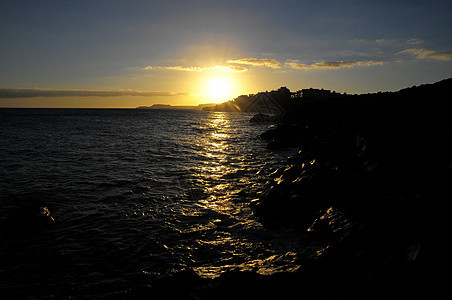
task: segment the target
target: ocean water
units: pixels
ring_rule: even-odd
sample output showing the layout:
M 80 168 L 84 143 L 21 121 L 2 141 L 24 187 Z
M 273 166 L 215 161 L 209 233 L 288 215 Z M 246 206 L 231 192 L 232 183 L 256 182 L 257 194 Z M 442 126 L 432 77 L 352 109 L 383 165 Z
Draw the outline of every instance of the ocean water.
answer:
M 258 222 L 248 204 L 262 189 L 268 174 L 281 166 L 294 149 L 274 153 L 265 149 L 265 143 L 258 136 L 269 125 L 249 123 L 251 114 L 173 110 L 95 109 L 0 109 L 0 290 L 2 294 L 22 298 L 38 298 L 70 299 L 82 297 L 109 297 L 127 294 L 132 289 L 149 284 L 155 279 L 180 270 L 189 269 L 206 278 L 213 278 L 234 270 L 249 270 L 264 274 L 294 271 L 298 266 L 299 241 L 297 233 L 286 229 L 266 229 Z M 53 219 L 41 217 L 45 207 Z

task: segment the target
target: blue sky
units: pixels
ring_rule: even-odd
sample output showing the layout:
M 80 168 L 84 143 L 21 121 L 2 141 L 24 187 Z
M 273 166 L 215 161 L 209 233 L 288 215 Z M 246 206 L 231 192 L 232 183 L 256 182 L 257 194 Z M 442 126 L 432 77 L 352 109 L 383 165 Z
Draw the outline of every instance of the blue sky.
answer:
M 8 89 L 112 91 L 133 91 L 128 99 L 122 92 L 112 101 L 93 97 L 61 97 L 8 98 L 0 94 L 0 106 L 82 106 L 121 106 L 130 107 L 155 103 L 192 104 L 210 102 L 208 88 L 210 79 L 223 79 L 229 87 L 228 97 L 286 86 L 293 90 L 309 87 L 327 88 L 342 92 L 355 93 L 395 90 L 417 84 L 434 82 L 452 76 L 452 1 L 319 1 L 288 0 L 272 1 L 95 1 L 15 1 L 1 0 L 0 5 L 0 66 L 0 89 Z

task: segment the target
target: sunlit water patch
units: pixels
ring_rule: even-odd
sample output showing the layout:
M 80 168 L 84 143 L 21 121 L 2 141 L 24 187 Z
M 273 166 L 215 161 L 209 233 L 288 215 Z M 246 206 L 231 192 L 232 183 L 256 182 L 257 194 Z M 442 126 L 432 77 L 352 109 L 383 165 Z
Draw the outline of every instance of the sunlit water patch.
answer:
M 289 153 L 276 153 L 267 151 L 258 136 L 265 129 L 265 125 L 249 124 L 250 114 L 187 111 L 124 110 L 1 110 L 0 126 L 1 218 L 1 252 L 0 285 L 5 294 L 26 297 L 76 297 L 82 295 L 117 295 L 139 285 L 144 285 L 165 274 L 188 268 L 202 276 L 211 278 L 232 270 L 251 270 L 265 275 L 277 272 L 290 272 L 299 268 L 298 259 L 300 246 L 297 234 L 288 230 L 268 230 L 256 221 L 248 204 L 262 188 L 266 175 L 282 164 Z M 43 222 L 38 226 L 33 222 L 34 207 L 48 209 L 55 222 Z

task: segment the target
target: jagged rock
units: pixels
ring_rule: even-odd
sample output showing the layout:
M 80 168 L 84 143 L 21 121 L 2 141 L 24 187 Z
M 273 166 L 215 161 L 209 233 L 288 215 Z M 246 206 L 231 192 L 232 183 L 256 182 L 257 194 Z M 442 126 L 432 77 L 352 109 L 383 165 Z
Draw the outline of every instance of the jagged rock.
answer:
M 287 181 L 292 181 L 299 176 L 302 170 L 302 167 L 298 165 L 291 165 L 284 170 L 283 175 L 284 179 L 289 180 Z
M 274 122 L 275 120 L 275 118 L 273 116 L 264 114 L 262 113 L 258 113 L 251 118 L 249 122 L 254 123 L 267 123 Z
M 339 210 L 333 207 L 331 207 L 323 212 L 321 216 L 317 218 L 307 230 L 312 235 L 314 235 L 318 238 L 332 238 L 339 233 L 343 233 L 352 226 L 353 223 Z
M 262 133 L 260 135 L 261 138 L 265 140 L 269 140 L 273 139 L 273 137 L 277 135 L 277 130 L 275 128 L 272 128 L 268 129 Z

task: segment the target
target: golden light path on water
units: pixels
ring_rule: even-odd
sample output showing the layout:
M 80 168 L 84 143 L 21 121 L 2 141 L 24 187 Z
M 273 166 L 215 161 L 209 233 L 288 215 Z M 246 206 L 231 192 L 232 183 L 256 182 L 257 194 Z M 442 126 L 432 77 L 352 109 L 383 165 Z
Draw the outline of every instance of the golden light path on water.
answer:
M 210 162 L 201 167 L 201 173 L 209 177 L 208 181 L 216 182 L 220 180 L 223 175 L 231 171 L 226 161 L 228 155 L 226 152 L 228 147 L 231 147 L 228 142 L 230 135 L 227 131 L 230 127 L 230 122 L 225 113 L 217 112 L 207 125 L 213 130 L 206 138 L 204 147 L 206 156 L 210 161 Z M 229 186 L 227 183 L 221 183 L 207 188 L 207 193 L 209 197 L 201 202 L 205 206 L 215 211 L 219 211 L 223 212 L 226 210 L 231 209 Z
M 199 178 L 204 185 L 206 197 L 199 199 L 197 205 L 204 210 L 209 210 L 216 213 L 217 218 L 202 226 L 198 226 L 192 229 L 210 233 L 197 241 L 196 248 L 212 252 L 208 255 L 213 255 L 217 249 L 226 256 L 221 258 L 211 257 L 205 262 L 193 268 L 200 276 L 214 278 L 230 270 L 253 271 L 263 275 L 269 275 L 280 272 L 292 272 L 298 270 L 300 266 L 297 262 L 298 256 L 292 249 L 291 242 L 283 241 L 282 245 L 287 242 L 289 249 L 269 249 L 274 246 L 265 246 L 266 242 L 251 239 L 241 234 L 247 231 L 256 232 L 260 237 L 266 239 L 280 240 L 279 232 L 267 232 L 259 222 L 249 215 L 244 218 L 243 211 L 251 212 L 245 203 L 237 202 L 239 190 L 234 184 L 234 180 L 239 180 L 243 185 L 252 184 L 246 176 L 239 175 L 247 172 L 247 165 L 236 151 L 246 153 L 250 150 L 245 148 L 237 149 L 238 145 L 234 142 L 234 132 L 236 124 L 231 124 L 231 114 L 218 112 L 212 114 L 205 126 L 210 129 L 209 133 L 196 142 L 202 146 L 205 159 L 199 169 Z M 249 255 L 261 248 L 266 248 L 267 254 L 262 253 L 257 257 Z M 193 257 L 194 260 L 200 259 Z M 231 157 L 235 153 L 235 157 Z

